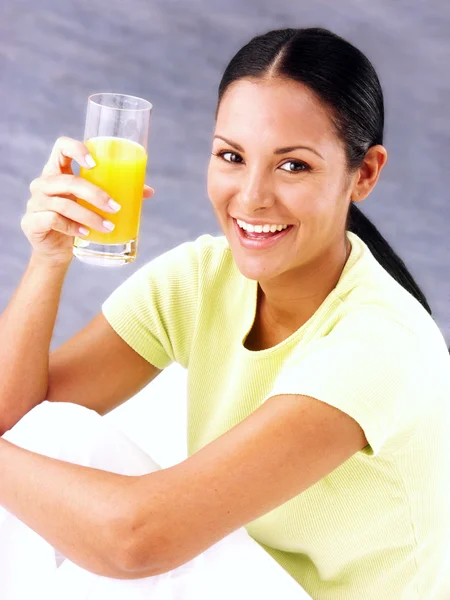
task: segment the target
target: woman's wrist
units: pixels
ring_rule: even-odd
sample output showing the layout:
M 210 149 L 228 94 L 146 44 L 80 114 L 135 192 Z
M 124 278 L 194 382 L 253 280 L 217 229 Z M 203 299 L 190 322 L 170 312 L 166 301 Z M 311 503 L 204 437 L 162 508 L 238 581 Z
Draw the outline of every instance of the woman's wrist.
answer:
M 30 259 L 29 265 L 31 268 L 35 268 L 53 271 L 60 271 L 64 273 L 67 271 L 72 261 L 73 255 L 67 258 L 51 258 L 43 256 L 33 252 Z

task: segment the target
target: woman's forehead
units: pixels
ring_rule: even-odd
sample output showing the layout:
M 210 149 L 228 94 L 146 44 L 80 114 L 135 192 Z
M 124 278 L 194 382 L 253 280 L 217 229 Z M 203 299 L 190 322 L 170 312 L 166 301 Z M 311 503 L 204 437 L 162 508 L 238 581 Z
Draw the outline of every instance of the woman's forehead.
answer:
M 262 142 L 288 146 L 308 141 L 320 145 L 337 144 L 334 127 L 328 110 L 306 86 L 291 80 L 273 78 L 271 79 L 242 79 L 232 84 L 222 98 L 217 115 L 216 134 L 235 140 L 242 145 L 246 139 L 250 141 L 258 139 Z

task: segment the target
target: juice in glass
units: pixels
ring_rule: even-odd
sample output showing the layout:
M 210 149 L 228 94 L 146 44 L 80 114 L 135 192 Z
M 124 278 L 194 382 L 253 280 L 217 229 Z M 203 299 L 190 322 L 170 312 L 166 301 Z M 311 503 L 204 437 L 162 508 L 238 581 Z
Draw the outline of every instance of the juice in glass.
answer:
M 73 253 L 81 262 L 102 266 L 118 266 L 128 264 L 136 260 L 144 183 L 146 170 L 148 142 L 152 104 L 144 99 L 124 94 L 107 92 L 94 94 L 89 97 L 85 122 L 84 141 L 97 164 L 91 169 L 81 168 L 80 175 L 108 193 L 110 197 L 120 205 L 121 209 L 115 213 L 107 213 L 79 198 L 78 203 L 113 223 L 115 227 L 112 232 L 103 232 L 91 229 L 87 236 L 74 236 Z
M 79 198 L 77 202 L 115 224 L 115 229 L 111 232 L 101 232 L 93 230 L 80 241 L 85 240 L 101 244 L 120 244 L 136 240 L 138 236 L 147 159 L 147 153 L 143 146 L 133 141 L 117 137 L 102 136 L 89 139 L 85 143 L 93 157 L 97 166 L 91 169 L 80 168 L 80 176 L 93 183 L 108 193 L 110 197 L 121 205 L 121 209 L 114 214 L 104 212 Z

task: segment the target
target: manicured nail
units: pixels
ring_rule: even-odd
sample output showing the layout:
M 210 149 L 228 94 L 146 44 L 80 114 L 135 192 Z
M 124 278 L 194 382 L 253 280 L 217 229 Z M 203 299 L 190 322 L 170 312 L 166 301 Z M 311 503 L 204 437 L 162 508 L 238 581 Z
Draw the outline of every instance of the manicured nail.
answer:
M 86 166 L 89 168 L 92 168 L 96 166 L 96 163 L 94 159 L 91 154 L 87 154 L 84 158 Z
M 113 231 L 115 227 L 115 225 L 111 222 L 107 220 L 103 221 L 103 223 L 105 229 L 109 231 Z
M 114 199 L 109 199 L 108 202 L 109 207 L 116 212 L 120 210 L 121 209 L 121 205 L 113 200 Z
M 91 232 L 85 227 L 81 226 L 78 231 L 79 231 L 80 234 L 84 236 L 88 235 Z

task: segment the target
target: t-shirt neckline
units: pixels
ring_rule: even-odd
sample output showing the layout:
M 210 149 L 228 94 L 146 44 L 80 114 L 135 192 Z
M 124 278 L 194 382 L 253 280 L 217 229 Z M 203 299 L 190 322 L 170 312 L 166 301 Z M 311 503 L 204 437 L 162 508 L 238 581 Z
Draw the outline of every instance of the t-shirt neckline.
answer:
M 339 297 L 344 279 L 349 271 L 357 261 L 360 255 L 360 250 L 359 245 L 355 243 L 355 234 L 347 230 L 347 236 L 352 246 L 351 251 L 340 277 L 335 287 L 328 295 L 313 315 L 298 329 L 278 344 L 269 348 L 261 350 L 251 350 L 245 347 L 245 342 L 253 326 L 256 316 L 258 285 L 259 281 L 245 278 L 245 297 L 247 300 L 245 308 L 244 330 L 240 338 L 240 350 L 245 356 L 260 359 L 269 357 L 278 352 L 291 345 L 296 345 L 303 334 L 310 327 L 314 321 L 318 320 L 322 314 L 328 310 L 331 304 L 337 300 L 340 301 Z

